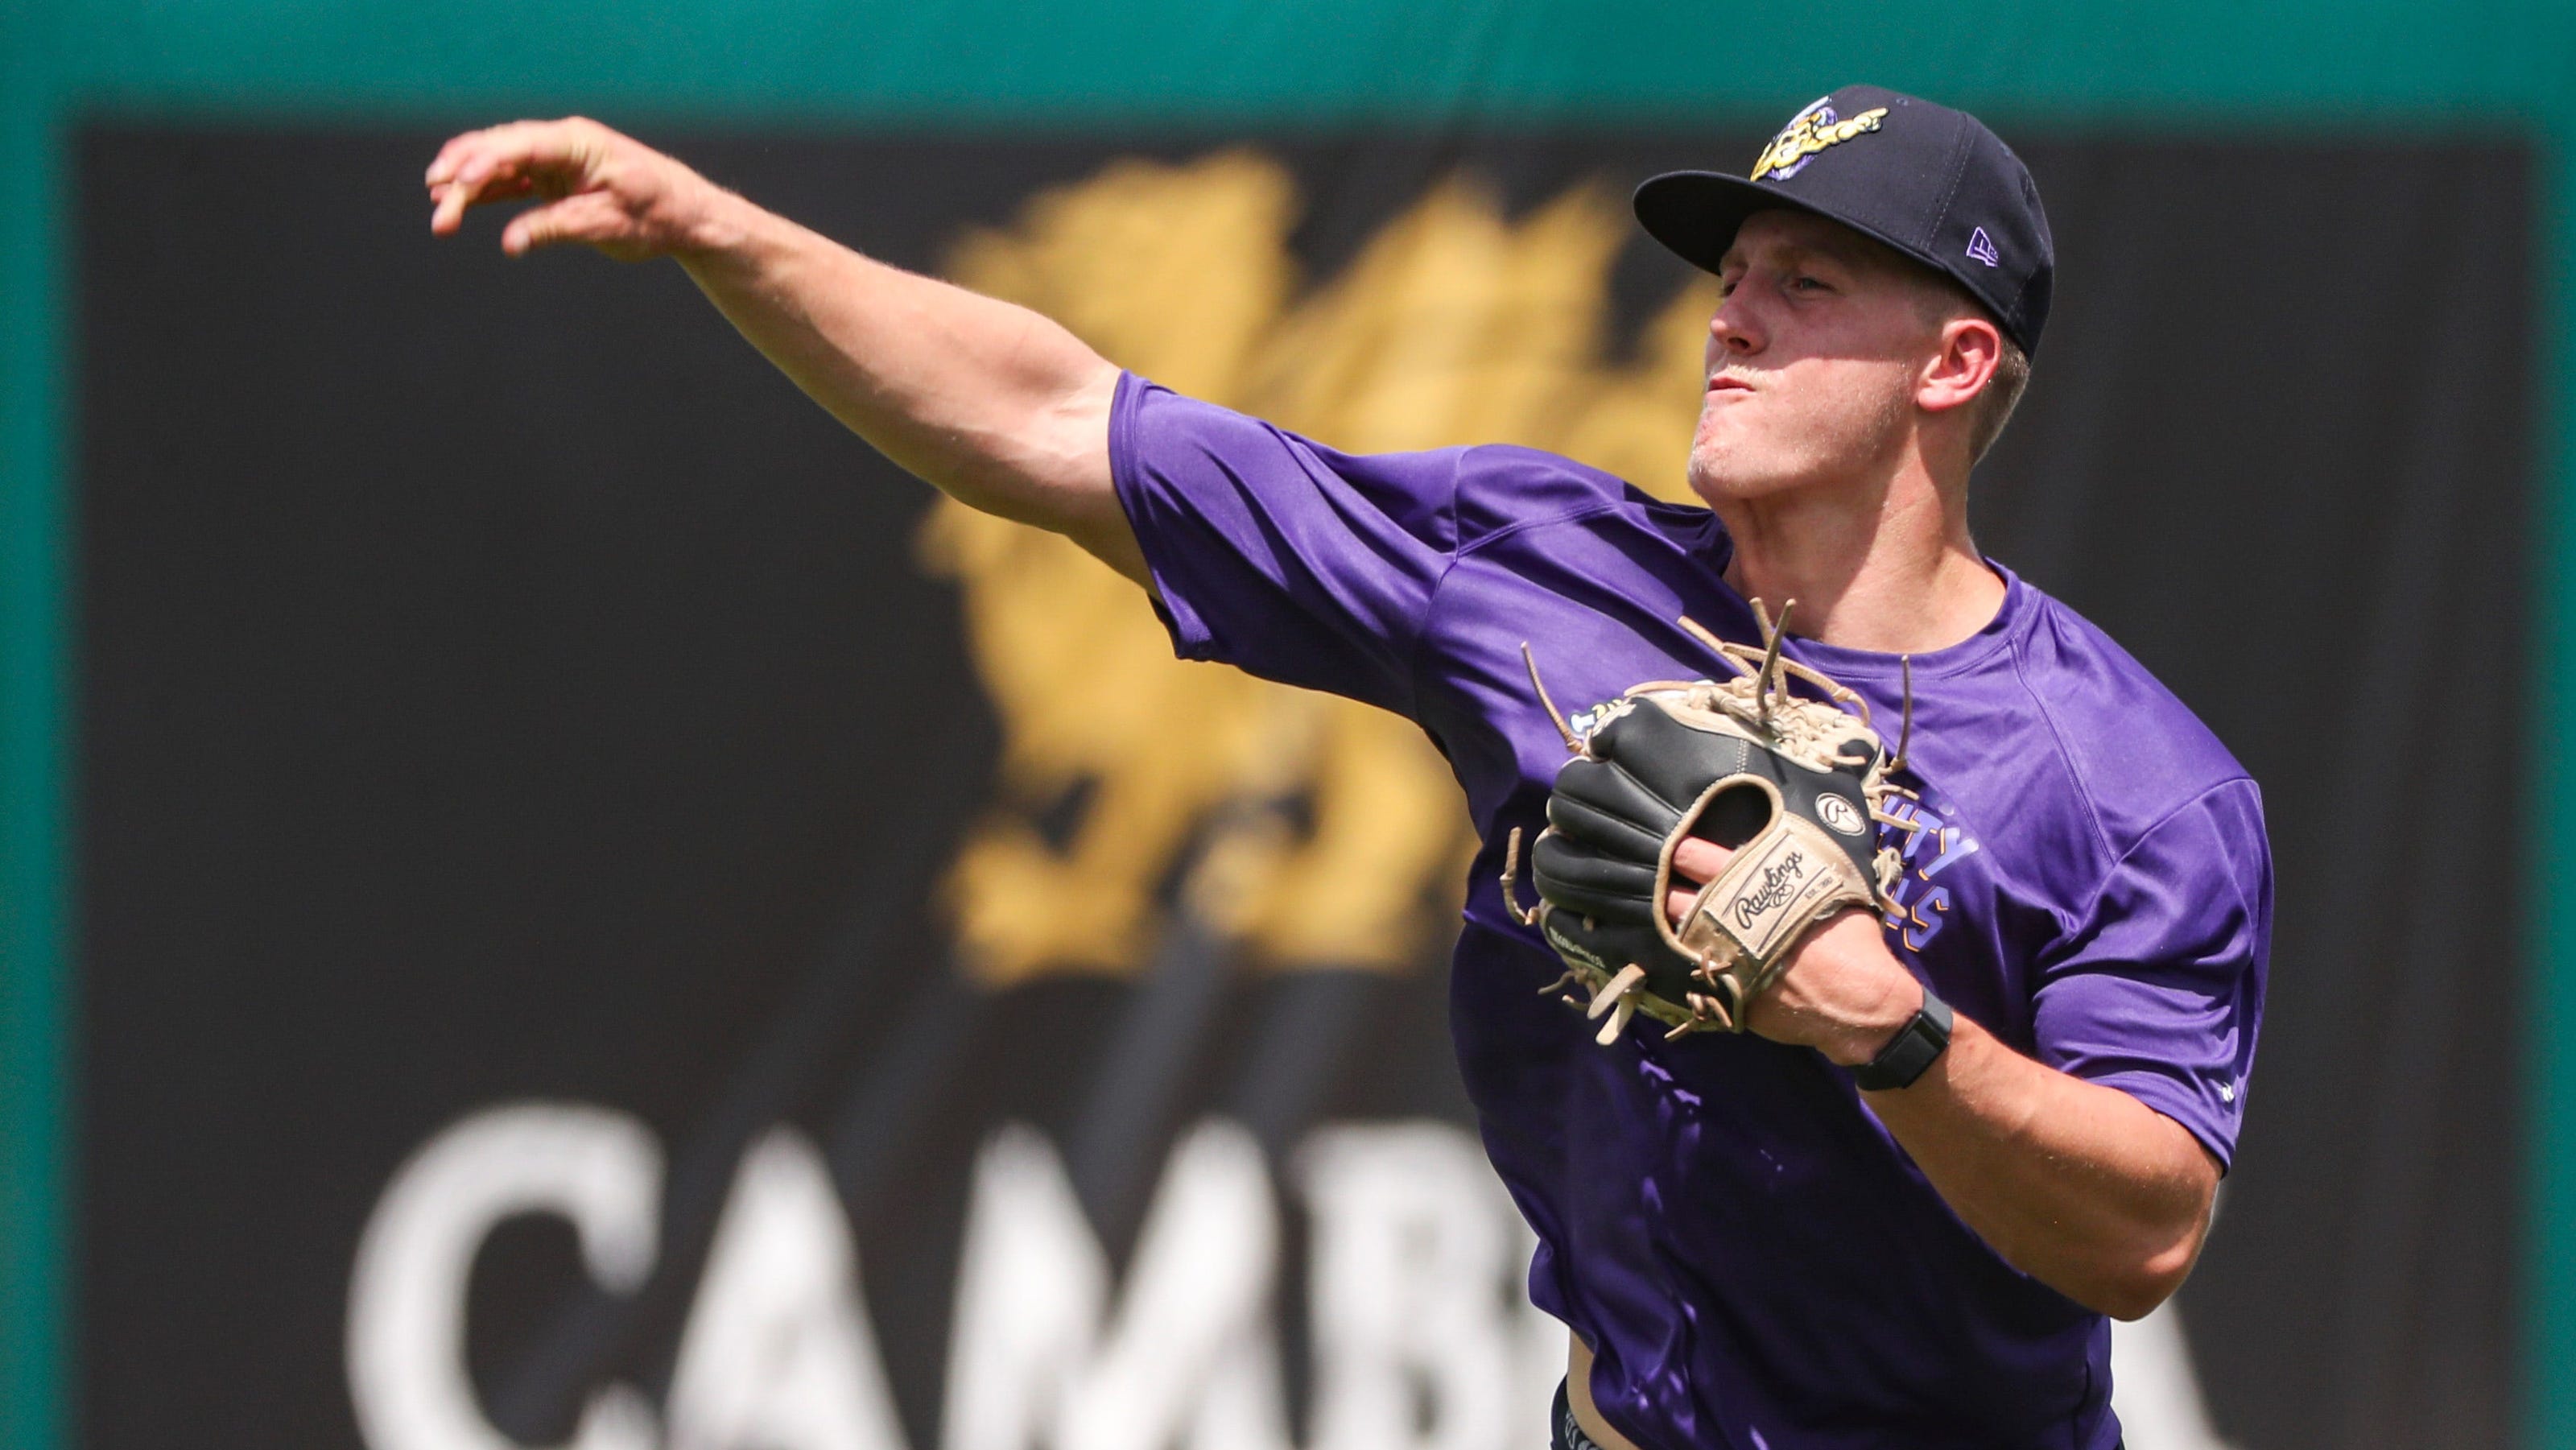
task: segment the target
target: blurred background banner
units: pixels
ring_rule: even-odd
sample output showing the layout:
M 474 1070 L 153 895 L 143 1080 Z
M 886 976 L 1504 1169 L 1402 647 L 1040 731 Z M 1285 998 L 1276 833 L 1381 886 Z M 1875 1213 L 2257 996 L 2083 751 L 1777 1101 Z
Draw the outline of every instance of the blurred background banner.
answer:
M 1137 591 L 1061 541 L 937 502 L 772 375 L 672 267 L 495 255 L 493 222 L 433 244 L 416 177 L 452 125 L 583 107 L 866 252 L 1041 308 L 1134 371 L 1359 452 L 1502 440 L 1559 450 L 1676 497 L 1712 285 L 1636 236 L 1625 192 L 1658 169 L 1744 166 L 1778 120 L 1828 85 L 1863 77 L 1980 109 L 2033 167 L 2063 262 L 2047 359 L 1975 490 L 1979 543 L 2107 628 L 2202 715 L 2265 785 L 2281 910 L 2254 1110 L 2203 1266 L 2171 1307 L 2117 1335 L 2118 1400 L 2133 1449 L 2576 1445 L 2565 1311 L 2567 1083 L 2556 836 L 2567 167 L 2544 122 L 2576 52 L 2555 16 L 2470 34 L 2395 4 L 2264 21 L 1993 6 L 1870 27 L 1830 18 L 1737 65 L 1762 23 L 1645 9 L 1113 7 L 1079 24 L 952 8 L 335 12 L 212 0 L 192 8 L 54 4 L 0 20 L 0 1147 L 0 1447 L 271 1443 L 395 1450 L 1501 1449 L 1539 1444 L 1565 1338 L 1522 1294 L 1529 1238 L 1484 1163 L 1449 1054 L 1445 963 L 1470 842 L 1447 767 L 1408 724 L 1368 709 L 1176 661 Z

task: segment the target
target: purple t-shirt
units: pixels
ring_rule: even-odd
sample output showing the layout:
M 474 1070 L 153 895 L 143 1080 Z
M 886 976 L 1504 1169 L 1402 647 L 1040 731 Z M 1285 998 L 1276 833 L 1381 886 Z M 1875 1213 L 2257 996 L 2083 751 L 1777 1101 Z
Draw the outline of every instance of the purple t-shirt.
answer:
M 1121 379 L 1110 425 L 1113 471 L 1179 653 L 1383 706 L 1418 721 L 1454 766 L 1482 840 L 1451 978 L 1454 1045 L 1491 1159 L 1539 1238 L 1529 1289 L 1596 1350 L 1592 1389 L 1605 1418 L 1647 1450 L 2114 1446 L 2106 1320 L 2006 1264 L 1961 1222 L 1862 1103 L 1848 1073 L 1815 1053 L 1750 1036 L 1630 1034 L 1604 1050 L 1581 1019 L 1536 990 L 1562 970 L 1550 949 L 1505 913 L 1497 882 L 1508 829 L 1535 834 L 1565 747 L 1530 690 L 1519 648 L 1527 640 L 1555 698 L 1571 712 L 1647 679 L 1708 676 L 1709 654 L 1674 622 L 1685 614 L 1732 639 L 1757 637 L 1748 606 L 1721 578 L 1732 544 L 1710 511 L 1653 501 L 1609 474 L 1515 446 L 1350 456 L 1131 376 Z M 2008 574 L 2002 611 L 1970 640 L 1913 658 L 1912 765 L 1923 786 L 1920 831 L 1882 830 L 1908 857 L 1886 938 L 1900 959 L 1961 1013 L 2040 1062 L 2125 1091 L 2188 1128 L 2224 1164 L 2233 1152 L 2260 1020 L 2272 874 L 2256 786 L 2220 743 L 2133 659 L 2071 610 Z M 1892 736 L 1900 707 L 1899 659 L 1799 639 L 1790 652 L 1860 692 Z

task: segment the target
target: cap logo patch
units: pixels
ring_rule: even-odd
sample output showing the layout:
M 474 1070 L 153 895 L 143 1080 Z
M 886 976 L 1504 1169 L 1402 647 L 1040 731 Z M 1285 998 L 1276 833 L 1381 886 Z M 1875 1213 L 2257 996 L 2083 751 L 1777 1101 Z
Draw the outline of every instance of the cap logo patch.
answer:
M 1965 250 L 1967 257 L 1988 267 L 1997 267 L 2000 261 L 1999 253 L 1981 226 L 1974 229 Z
M 1815 154 L 1860 135 L 1877 131 L 1888 111 L 1885 107 L 1874 108 L 1847 119 L 1840 118 L 1828 101 L 1820 100 L 1801 112 L 1766 146 L 1751 172 L 1751 180 L 1788 179 L 1804 168 Z

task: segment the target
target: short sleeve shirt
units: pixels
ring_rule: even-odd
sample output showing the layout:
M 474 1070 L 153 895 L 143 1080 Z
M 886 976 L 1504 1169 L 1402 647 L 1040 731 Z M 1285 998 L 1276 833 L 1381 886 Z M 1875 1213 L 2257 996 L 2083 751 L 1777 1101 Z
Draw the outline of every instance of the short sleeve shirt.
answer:
M 1498 882 L 1509 829 L 1535 834 L 1565 749 L 1524 670 L 1524 641 L 1566 709 L 1607 700 L 1638 680 L 1709 675 L 1709 653 L 1676 622 L 1686 615 L 1730 639 L 1758 638 L 1748 604 L 1722 580 L 1732 544 L 1709 510 L 1660 502 L 1573 460 L 1513 446 L 1354 456 L 1126 376 L 1110 421 L 1113 474 L 1178 654 L 1373 703 L 1417 721 L 1452 763 L 1482 841 L 1450 978 L 1453 1042 L 1490 1159 L 1539 1238 L 1529 1289 L 1595 1350 L 1592 1390 L 1605 1418 L 1645 1448 L 2113 1447 L 2107 1321 L 2005 1263 L 1957 1217 L 1860 1100 L 1848 1073 L 1815 1053 L 1750 1036 L 1629 1034 L 1608 1049 L 1540 988 L 1561 971 L 1548 947 L 1504 909 Z M 1884 932 L 1896 957 L 1960 1012 L 2039 1062 L 2128 1093 L 2186 1127 L 2224 1167 L 2236 1143 L 2263 1002 L 2272 874 L 2256 785 L 2209 731 L 2130 656 L 2069 608 L 1999 568 L 2008 588 L 1999 614 L 1967 641 L 1912 658 L 1911 829 L 1881 828 L 1906 864 Z M 1858 691 L 1891 732 L 1903 703 L 1899 658 L 1792 639 L 1789 652 Z

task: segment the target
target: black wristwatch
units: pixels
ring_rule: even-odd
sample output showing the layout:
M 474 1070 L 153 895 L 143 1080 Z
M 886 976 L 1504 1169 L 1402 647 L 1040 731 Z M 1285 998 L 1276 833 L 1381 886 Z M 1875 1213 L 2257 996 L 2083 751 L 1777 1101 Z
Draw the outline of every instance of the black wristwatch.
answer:
M 1906 1088 L 1919 1079 L 1946 1050 L 1951 1039 L 1954 1016 L 1952 1009 L 1925 987 L 1922 1006 L 1869 1063 L 1851 1069 L 1856 1083 L 1862 1090 L 1877 1091 Z

